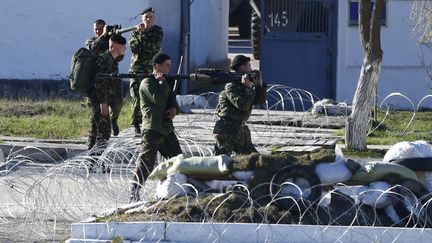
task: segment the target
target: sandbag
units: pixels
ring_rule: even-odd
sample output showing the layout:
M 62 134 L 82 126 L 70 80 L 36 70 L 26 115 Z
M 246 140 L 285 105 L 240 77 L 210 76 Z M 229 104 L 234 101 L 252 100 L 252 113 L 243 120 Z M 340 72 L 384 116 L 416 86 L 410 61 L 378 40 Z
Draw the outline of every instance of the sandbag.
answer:
M 237 184 L 243 184 L 239 181 L 235 180 L 212 180 L 208 181 L 204 181 L 209 187 L 215 190 L 216 190 L 221 193 L 225 192 L 225 190 L 224 189 L 229 186 Z
M 387 152 L 384 157 L 383 162 L 390 162 L 396 160 L 412 158 L 421 158 L 432 157 L 432 149 L 428 142 L 421 140 L 417 140 L 419 141 L 409 142 L 406 141 L 398 143 L 392 146 Z
M 167 179 L 159 183 L 156 188 L 156 197 L 161 199 L 164 198 L 170 198 L 175 196 L 184 195 L 185 195 L 190 192 L 190 188 L 191 187 L 183 185 L 187 182 L 187 176 L 186 176 L 182 174 L 172 174 L 167 176 Z
M 329 185 L 347 181 L 352 177 L 352 173 L 348 168 L 346 162 L 342 160 L 341 160 L 331 163 L 320 163 L 315 166 L 315 173 L 319 176 L 320 180 L 323 185 Z
M 231 173 L 232 176 L 240 180 L 241 181 L 245 182 L 249 181 L 249 180 L 252 176 L 254 172 L 255 171 L 235 171 Z
M 201 178 L 219 178 L 228 177 L 230 172 L 229 168 L 232 162 L 232 160 L 229 156 L 225 155 L 202 157 L 194 156 L 196 157 L 186 157 L 183 155 L 179 155 L 158 165 L 147 178 L 152 179 L 164 179 L 168 175 L 178 173 L 184 174 L 190 176 Z
M 389 190 L 391 186 L 386 182 L 382 181 L 378 181 L 370 183 L 369 188 L 362 192 L 358 194 L 358 200 L 362 203 L 371 206 L 375 208 L 384 208 L 392 204 L 391 196 L 392 194 Z
M 230 171 L 229 168 L 233 160 L 228 156 L 223 154 L 223 155 L 204 157 L 193 157 L 181 159 L 176 160 L 171 167 L 169 167 L 167 172 L 168 174 L 179 173 L 185 174 L 189 176 L 202 177 L 208 178 L 209 177 L 217 178 L 229 175 Z
M 178 155 L 167 160 L 166 161 L 159 164 L 155 167 L 148 177 L 148 179 L 155 179 L 162 180 L 166 179 L 167 175 L 168 168 L 169 168 L 173 165 L 175 161 L 184 159 L 185 157 L 186 159 L 185 155 L 181 154 Z
M 352 108 L 353 107 L 349 106 L 345 103 L 338 103 L 330 99 L 324 99 L 319 101 L 318 101 L 313 104 L 312 113 L 313 114 L 324 114 L 328 116 L 348 116 L 351 114 Z
M 408 178 L 412 179 L 417 180 L 417 176 L 416 176 L 415 172 L 406 167 L 397 164 L 391 163 L 387 163 L 379 161 L 370 162 L 366 163 L 365 167 L 355 172 L 350 180 L 352 182 L 365 183 L 369 183 L 380 180 L 387 175 L 391 174 L 395 174 L 403 178 Z

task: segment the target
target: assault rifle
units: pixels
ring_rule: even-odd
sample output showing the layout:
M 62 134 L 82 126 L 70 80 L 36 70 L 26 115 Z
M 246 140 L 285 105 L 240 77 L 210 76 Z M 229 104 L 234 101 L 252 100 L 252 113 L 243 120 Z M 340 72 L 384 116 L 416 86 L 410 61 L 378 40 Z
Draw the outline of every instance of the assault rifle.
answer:
M 221 69 L 207 68 L 199 68 L 201 69 L 196 69 L 194 73 L 188 74 L 164 75 L 167 80 L 176 80 L 180 79 L 187 80 L 191 80 L 204 83 L 217 83 L 221 84 L 230 82 L 235 81 L 240 81 L 242 76 L 246 74 L 252 80 L 256 79 L 260 75 L 258 71 L 253 71 L 249 73 L 227 72 Z M 106 79 L 104 78 L 113 79 L 125 79 L 129 78 L 138 79 L 142 79 L 150 77 L 153 77 L 153 74 L 145 73 L 138 73 L 134 74 L 126 73 L 114 73 L 110 74 L 104 73 L 98 73 L 96 77 L 98 79 Z
M 128 28 L 122 28 L 121 25 L 108 25 L 107 28 L 108 35 L 119 34 L 125 33 L 133 30 L 136 29 L 136 26 L 126 27 Z

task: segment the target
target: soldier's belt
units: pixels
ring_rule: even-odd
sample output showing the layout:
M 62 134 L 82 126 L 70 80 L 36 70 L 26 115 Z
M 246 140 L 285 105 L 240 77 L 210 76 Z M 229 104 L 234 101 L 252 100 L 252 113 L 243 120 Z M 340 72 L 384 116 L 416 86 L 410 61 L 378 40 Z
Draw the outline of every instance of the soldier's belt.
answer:
M 242 127 L 246 126 L 247 121 L 241 121 L 233 119 L 231 119 L 226 117 L 222 117 L 221 120 L 225 121 L 225 122 L 237 125 L 240 125 Z

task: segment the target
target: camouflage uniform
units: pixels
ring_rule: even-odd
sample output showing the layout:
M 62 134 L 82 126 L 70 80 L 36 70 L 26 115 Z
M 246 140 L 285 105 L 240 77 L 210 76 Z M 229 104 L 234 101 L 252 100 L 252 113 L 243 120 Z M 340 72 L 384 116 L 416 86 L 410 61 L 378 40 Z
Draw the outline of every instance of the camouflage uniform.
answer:
M 218 115 L 221 119 L 216 122 L 213 132 L 216 138 L 215 151 L 215 155 L 224 154 L 230 155 L 233 151 L 239 154 L 250 154 L 248 153 L 258 152 L 252 143 L 250 130 L 245 124 L 249 118 L 252 110 L 253 105 L 262 102 L 263 92 L 265 98 L 266 87 L 247 88 L 238 81 L 234 81 L 226 84 L 225 89 L 219 94 L 219 102 Z
M 145 181 L 149 174 L 153 170 L 158 150 L 164 158 L 169 158 L 182 153 L 179 143 L 174 131 L 173 121 L 166 117 L 166 110 L 173 105 L 179 111 L 178 103 L 172 103 L 173 93 L 167 81 L 157 81 L 154 77 L 143 79 L 139 89 L 139 93 L 141 100 L 141 111 L 143 116 L 142 129 L 142 135 L 141 150 L 139 160 L 136 164 L 136 168 L 134 178 L 134 184 L 132 188 L 132 195 L 136 201 L 139 190 Z
M 95 54 L 98 56 L 105 52 L 109 49 L 109 36 L 107 35 L 103 35 L 99 37 L 93 37 L 89 38 L 86 42 L 86 48 L 90 50 Z M 114 102 L 113 106 L 110 106 L 111 110 L 111 119 L 118 119 L 122 106 L 122 98 L 116 97 L 115 98 L 118 102 Z M 120 62 L 122 58 L 122 56 L 121 59 L 115 61 Z
M 92 112 L 91 129 L 88 142 L 89 149 L 93 147 L 97 143 L 102 146 L 106 146 L 106 142 L 109 140 L 111 132 L 111 122 L 109 117 L 105 117 L 101 115 L 100 104 L 104 103 L 111 107 L 112 113 L 116 113 L 118 114 L 121 109 L 122 103 L 122 90 L 123 88 L 121 79 L 96 79 L 94 89 L 89 96 Z M 116 61 L 108 50 L 98 57 L 97 61 L 96 61 L 98 73 L 118 73 L 118 58 Z
M 137 30 L 133 30 L 131 34 L 129 39 L 129 43 L 132 54 L 131 62 L 129 70 L 130 73 L 152 73 L 152 59 L 154 55 L 160 52 L 163 38 L 163 31 L 161 27 L 157 25 L 153 25 L 153 26 L 147 29 L 142 33 Z M 137 125 L 141 124 L 142 119 L 142 115 L 140 109 L 140 101 L 139 90 L 141 79 L 130 79 L 130 93 L 133 102 L 132 107 L 132 125 Z
M 109 36 L 107 35 L 103 35 L 98 37 L 95 36 L 88 39 L 85 44 L 86 48 L 92 51 L 95 55 L 99 56 L 100 55 L 109 49 Z

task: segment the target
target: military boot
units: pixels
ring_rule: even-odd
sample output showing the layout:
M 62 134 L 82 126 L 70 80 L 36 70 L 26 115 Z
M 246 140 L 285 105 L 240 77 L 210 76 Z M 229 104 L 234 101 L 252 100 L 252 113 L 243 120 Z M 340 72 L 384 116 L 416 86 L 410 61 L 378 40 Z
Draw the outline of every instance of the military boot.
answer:
M 141 187 L 141 186 L 135 183 L 134 183 L 132 187 L 130 199 L 129 203 L 138 202 L 140 201 L 140 195 L 139 191 Z
M 119 127 L 117 122 L 117 118 L 112 118 L 111 121 L 112 126 L 113 136 L 118 136 L 119 132 Z

